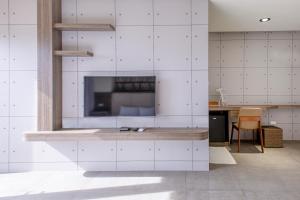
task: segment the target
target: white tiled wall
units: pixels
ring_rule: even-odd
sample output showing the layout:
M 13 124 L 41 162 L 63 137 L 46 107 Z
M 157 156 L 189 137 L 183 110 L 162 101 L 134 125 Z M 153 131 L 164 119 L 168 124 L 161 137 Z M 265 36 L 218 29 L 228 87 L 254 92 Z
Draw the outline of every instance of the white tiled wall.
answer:
M 79 58 L 75 57 L 63 58 L 63 105 L 64 127 L 72 128 L 118 127 L 123 126 L 162 127 L 208 127 L 207 95 L 208 53 L 208 0 L 62 0 L 63 8 L 62 14 L 64 22 L 73 23 L 110 23 L 116 26 L 116 32 L 63 32 L 63 48 L 67 50 L 74 49 L 82 49 L 94 52 L 94 58 Z M 71 142 L 37 142 L 31 143 L 23 140 L 23 131 L 36 129 L 37 105 L 36 99 L 37 85 L 37 0 L 0 0 L 0 172 L 12 172 L 30 170 L 74 170 L 78 169 L 93 170 L 208 170 L 208 145 L 206 140 L 203 144 L 198 144 L 192 141 L 166 144 L 162 146 L 163 154 L 159 154 L 154 141 L 94 142 L 89 141 Z M 157 79 L 157 117 L 133 118 L 112 117 L 102 118 L 83 118 L 83 77 L 86 75 L 110 76 L 115 75 L 155 75 Z M 180 146 L 177 157 L 168 158 L 168 154 L 172 155 L 175 145 Z M 155 155 L 161 160 L 157 163 Z
M 300 78 L 300 43 L 299 32 L 249 32 L 245 33 L 210 33 L 209 38 L 209 89 L 210 99 L 218 99 L 217 88 L 222 87 L 225 91 L 226 100 L 228 104 L 244 104 L 253 105 L 257 104 L 261 105 L 266 104 L 299 104 Z M 267 124 L 271 121 L 276 121 L 280 127 L 284 129 L 284 139 L 289 140 L 300 140 L 300 134 L 298 115 L 300 109 L 275 109 L 265 113 L 265 123 Z

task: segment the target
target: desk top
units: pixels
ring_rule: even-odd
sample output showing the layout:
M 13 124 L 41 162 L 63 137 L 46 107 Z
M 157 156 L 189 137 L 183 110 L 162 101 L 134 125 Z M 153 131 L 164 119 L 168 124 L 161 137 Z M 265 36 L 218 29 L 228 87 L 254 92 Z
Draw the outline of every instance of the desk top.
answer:
M 290 108 L 300 108 L 300 105 L 232 105 L 222 106 L 214 105 L 210 105 L 209 108 L 210 111 L 237 111 L 242 107 L 256 107 L 264 109 L 271 109 Z

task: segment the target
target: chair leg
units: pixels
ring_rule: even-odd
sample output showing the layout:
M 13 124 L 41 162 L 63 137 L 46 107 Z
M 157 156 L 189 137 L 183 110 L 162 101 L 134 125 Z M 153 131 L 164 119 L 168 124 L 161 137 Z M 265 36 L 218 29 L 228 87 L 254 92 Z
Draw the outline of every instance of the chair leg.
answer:
M 264 153 L 264 145 L 263 138 L 262 129 L 260 128 L 259 130 L 260 134 L 260 138 L 261 148 L 261 152 Z
M 234 129 L 232 125 L 231 133 L 230 142 L 230 144 L 232 144 L 233 136 Z
M 238 152 L 240 152 L 240 129 L 238 129 Z
M 255 131 L 257 130 L 253 129 L 252 134 L 253 132 L 253 139 L 252 140 L 254 146 L 255 143 Z

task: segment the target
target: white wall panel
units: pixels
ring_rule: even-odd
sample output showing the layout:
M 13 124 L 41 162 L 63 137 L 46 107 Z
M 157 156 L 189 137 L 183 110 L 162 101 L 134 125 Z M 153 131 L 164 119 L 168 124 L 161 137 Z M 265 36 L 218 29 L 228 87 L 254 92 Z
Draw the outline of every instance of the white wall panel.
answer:
M 116 117 L 99 117 L 101 118 L 93 117 L 87 117 L 85 118 L 79 118 L 78 121 L 78 128 L 110 128 L 117 127 L 117 121 Z
M 154 62 L 156 70 L 187 70 L 191 69 L 191 26 L 156 26 L 154 29 L 154 54 L 155 62 Z
M 153 25 L 153 1 L 145 0 L 116 0 L 116 21 L 117 25 Z
M 300 40 L 300 32 L 298 31 L 296 31 L 292 33 L 294 41 L 295 40 Z
M 281 39 L 287 40 L 291 40 L 292 38 L 292 32 L 282 31 L 278 31 L 276 32 L 269 32 L 268 35 L 270 40 L 283 40 Z
M 300 125 L 300 109 L 293 109 L 293 123 L 299 123 Z
M 192 154 L 193 149 L 193 145 L 192 141 L 169 141 L 165 140 L 167 141 L 155 141 L 155 160 L 158 161 L 162 160 L 169 161 L 186 161 L 191 160 L 193 159 Z
M 77 7 L 77 0 L 62 0 L 62 22 L 65 23 L 76 23 Z
M 208 24 L 208 9 L 209 1 L 207 0 L 192 0 L 192 24 Z
M 279 68 L 275 69 L 274 67 L 273 69 L 269 69 L 269 94 L 272 95 L 291 95 L 291 69 Z
M 10 18 L 10 23 L 13 24 L 37 24 L 37 0 L 9 0 L 9 6 L 10 12 L 9 10 Z
M 292 82 L 293 87 L 292 94 L 295 95 L 300 95 L 300 69 L 293 69 L 293 73 Z
M 117 161 L 154 161 L 154 142 L 152 141 L 118 141 L 117 144 Z
M 155 164 L 155 170 L 158 171 L 166 171 L 164 170 L 171 171 L 191 171 L 193 168 L 193 162 L 191 161 L 156 161 Z
M 215 90 L 221 87 L 221 83 L 219 82 L 221 82 L 220 75 L 221 71 L 220 68 L 209 68 L 209 80 L 208 78 L 209 82 L 209 94 L 212 95 L 219 95 L 219 93 Z
M 51 142 L 43 143 L 42 150 L 42 156 L 39 158 L 37 158 L 36 157 L 35 162 L 67 162 L 71 161 L 76 162 L 77 160 L 77 142 L 73 141 L 69 142 L 63 141 L 65 142 Z
M 293 45 L 293 67 L 300 67 L 300 40 L 294 40 L 293 43 L 294 47 Z
M 220 41 L 209 41 L 209 67 L 220 67 L 221 61 L 220 63 L 221 57 L 221 47 L 220 49 L 221 44 Z
M 244 94 L 247 95 L 267 95 L 267 83 L 268 79 L 267 78 L 267 69 L 265 68 L 247 68 L 245 69 L 244 84 Z
M 78 118 L 63 118 L 62 123 L 63 123 L 62 128 L 78 128 Z
M 245 66 L 248 67 L 267 67 L 267 51 L 268 53 L 267 46 L 267 40 L 246 40 L 245 43 Z
M 37 26 L 35 25 L 12 25 L 14 26 L 10 26 L 10 68 L 16 70 L 36 70 L 37 68 Z
M 11 83 L 10 92 L 10 112 L 11 116 L 36 116 L 37 114 L 37 72 L 35 71 L 14 71 L 10 73 L 10 85 Z
M 0 116 L 9 116 L 9 72 L 7 71 L 0 71 Z
M 0 0 L 0 24 L 8 24 L 8 0 Z
M 78 144 L 78 161 L 82 161 L 86 162 L 91 161 L 116 161 L 116 142 L 114 141 L 80 141 Z
M 114 32 L 79 32 L 78 37 L 78 48 L 81 50 L 88 50 L 94 53 L 93 57 L 82 58 L 78 59 L 78 71 L 115 71 L 115 36 Z M 94 1 L 97 2 L 99 1 Z
M 157 112 L 158 115 L 191 115 L 191 73 L 188 71 L 162 71 L 158 73 L 157 80 L 156 92 Z
M 117 117 L 117 127 L 154 127 L 155 123 L 155 117 Z
M 242 32 L 223 32 L 225 33 L 221 33 L 221 40 L 243 40 L 244 38 L 244 33 Z
M 244 41 L 242 40 L 223 40 L 225 41 L 221 41 L 221 59 L 222 67 L 242 67 L 243 65 L 243 57 L 244 45 Z
M 193 127 L 196 128 L 207 128 L 209 127 L 208 116 L 195 116 L 191 117 L 194 119 L 192 119 Z
M 253 95 L 255 96 L 244 96 L 244 104 L 249 105 L 263 105 L 268 104 L 268 97 L 267 95 L 261 96 L 257 96 Z
M 192 74 L 192 111 L 193 115 L 207 115 L 208 113 L 208 98 L 204 98 L 203 94 L 208 94 L 208 71 L 194 71 Z
M 172 127 L 176 128 L 183 127 L 188 127 L 186 128 L 192 127 L 192 117 L 190 116 L 157 116 L 155 119 L 155 127 L 168 128 Z
M 0 173 L 7 173 L 8 171 L 8 163 L 2 163 L 4 164 L 0 164 Z
M 292 104 L 297 105 L 299 105 L 300 103 L 300 95 L 296 95 L 298 96 L 292 96 L 291 100 Z
M 269 115 L 270 121 L 276 121 L 276 122 L 281 124 L 286 123 L 292 123 L 292 110 L 290 109 L 272 109 L 270 110 L 269 111 Z
M 70 171 L 77 170 L 77 163 L 73 162 L 60 162 L 62 163 L 57 162 L 53 163 L 48 163 L 50 162 L 44 163 L 29 162 L 27 163 L 9 163 L 9 172 L 15 172 L 15 173 L 19 172 L 36 171 Z
M 290 40 L 270 40 L 269 43 L 269 57 L 268 55 L 269 61 L 269 67 L 291 67 L 292 49 L 292 41 Z
M 300 140 L 300 124 L 293 124 L 293 140 Z
M 268 96 L 268 104 L 279 105 L 287 105 L 291 104 L 292 100 L 292 97 L 289 95 L 279 95 L 277 96 Z
M 9 65 L 9 41 L 8 26 L 6 25 L 0 25 L 0 70 L 7 70 Z M 0 17 L 1 15 L 1 10 L 0 12 Z
M 225 95 L 224 98 L 225 98 L 225 102 L 228 104 L 235 105 L 242 105 L 244 104 L 243 100 L 243 96 L 241 95 Z
M 153 70 L 153 27 L 149 26 L 122 26 L 117 28 L 117 71 L 128 71 L 149 70 Z
M 266 32 L 246 32 L 245 35 L 245 39 L 248 40 L 264 40 L 268 39 L 268 33 Z
M 154 24 L 157 25 L 190 25 L 191 23 L 191 1 L 189 0 L 154 0 Z
M 9 143 L 9 118 L 7 117 L 0 117 L 0 163 L 7 163 L 8 161 L 8 157 Z
M 65 50 L 77 50 L 78 48 L 78 32 L 72 31 L 63 31 L 62 34 L 62 49 Z M 63 71 L 77 71 L 78 59 L 77 57 L 63 57 L 62 59 Z
M 207 140 L 195 141 L 193 141 L 193 160 L 198 160 L 196 161 L 205 160 L 209 160 L 209 145 L 208 138 Z
M 110 24 L 114 24 L 115 20 L 114 18 L 115 12 L 115 6 L 114 1 L 108 0 L 77 0 L 77 5 L 78 23 L 99 23 Z
M 115 171 L 116 169 L 116 162 L 78 162 L 78 168 L 79 170 L 90 171 Z
M 221 39 L 221 33 L 215 32 L 210 32 L 209 35 L 209 41 L 220 41 Z
M 192 69 L 196 70 L 199 69 L 207 69 L 208 67 L 208 26 L 206 25 L 195 25 L 193 26 L 192 27 Z
M 120 161 L 122 162 L 117 162 L 117 171 L 150 171 L 154 170 L 154 161 Z
M 221 69 L 221 86 L 224 90 L 224 94 L 229 95 L 242 95 L 243 93 L 243 69 L 241 68 L 224 68 L 226 69 Z
M 63 117 L 77 117 L 78 115 L 78 106 L 77 102 L 78 98 L 77 93 L 77 72 L 63 72 L 63 85 L 62 89 L 63 99 Z
M 279 124 L 275 125 L 283 129 L 283 140 L 292 140 L 293 138 L 293 133 L 292 124 Z

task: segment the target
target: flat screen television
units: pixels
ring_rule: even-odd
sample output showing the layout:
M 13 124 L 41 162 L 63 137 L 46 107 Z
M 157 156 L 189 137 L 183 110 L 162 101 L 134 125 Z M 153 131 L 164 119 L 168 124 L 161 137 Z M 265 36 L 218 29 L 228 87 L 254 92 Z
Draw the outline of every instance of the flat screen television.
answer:
M 84 78 L 84 115 L 87 117 L 98 116 L 96 117 L 113 116 L 155 116 L 155 76 L 116 76 L 112 77 L 102 76 L 101 77 L 97 76 L 88 76 Z

